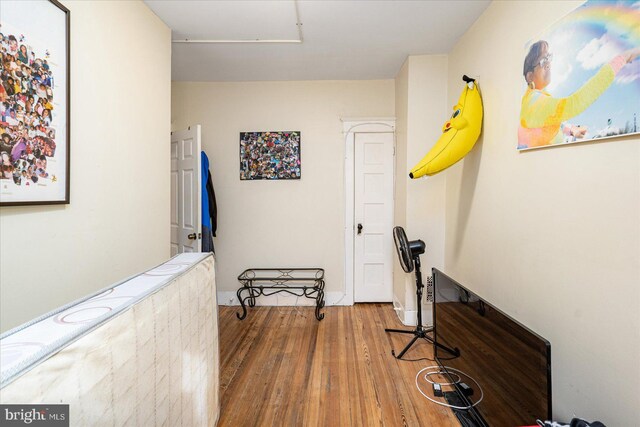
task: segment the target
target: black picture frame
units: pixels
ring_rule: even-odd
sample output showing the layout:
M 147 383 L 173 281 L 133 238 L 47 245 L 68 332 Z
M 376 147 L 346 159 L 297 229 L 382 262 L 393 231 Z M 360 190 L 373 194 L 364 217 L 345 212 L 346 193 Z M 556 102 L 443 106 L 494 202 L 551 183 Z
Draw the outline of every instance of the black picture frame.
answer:
M 300 131 L 265 131 L 257 132 L 240 132 L 240 148 L 239 152 L 240 158 L 240 180 L 301 180 L 301 141 L 302 137 Z
M 70 204 L 70 129 L 70 88 L 71 84 L 70 61 L 70 10 L 57 0 L 48 0 L 43 7 L 51 7 L 46 13 L 56 14 L 60 13 L 64 14 L 64 29 L 56 28 L 56 35 L 64 33 L 64 41 L 60 41 L 64 47 L 64 58 L 56 62 L 56 68 L 61 68 L 57 72 L 58 76 L 64 75 L 66 79 L 63 87 L 56 90 L 55 86 L 61 79 L 56 80 L 54 72 L 48 66 L 36 69 L 42 69 L 49 73 L 49 85 L 45 89 L 51 89 L 51 93 L 39 98 L 45 98 L 55 106 L 51 109 L 44 107 L 49 110 L 49 120 L 55 122 L 56 107 L 60 108 L 59 102 L 57 106 L 53 95 L 55 92 L 55 98 L 64 97 L 64 106 L 59 110 L 64 112 L 65 117 L 62 123 L 57 123 L 55 127 L 45 128 L 43 132 L 49 141 L 54 141 L 51 145 L 44 143 L 44 148 L 40 158 L 44 157 L 44 167 L 37 169 L 36 177 L 39 177 L 40 185 L 43 186 L 42 182 L 51 183 L 58 181 L 55 174 L 49 175 L 46 170 L 47 160 L 47 154 L 51 154 L 49 159 L 55 155 L 55 151 L 62 145 L 65 153 L 57 158 L 56 163 L 64 160 L 64 165 L 59 165 L 55 170 L 64 172 L 63 183 L 56 185 L 61 185 L 54 196 L 40 198 L 12 197 L 10 192 L 5 191 L 6 187 L 19 192 L 16 187 L 11 187 L 11 183 L 20 187 L 15 176 L 16 172 L 13 152 L 9 158 L 14 176 L 13 180 L 9 179 L 0 179 L 0 206 L 18 206 L 51 205 Z M 28 55 L 28 61 L 17 62 L 20 67 L 27 66 L 32 73 L 35 68 L 33 62 L 40 61 L 47 64 L 42 58 L 48 58 L 49 51 L 47 48 L 45 52 L 39 52 L 31 51 Z M 25 38 L 25 46 L 29 41 L 29 27 L 15 32 L 20 34 L 20 42 Z M 33 161 L 33 141 L 29 135 L 25 144 L 31 151 L 27 162 Z M 6 10 L 12 4 L 21 4 L 21 2 L 5 2 L 2 9 Z M 7 122 L 0 122 L 3 128 L 13 130 L 11 125 L 7 126 Z M 0 159 L 0 166 L 4 166 L 6 158 Z M 4 177 L 6 171 L 4 167 L 0 172 Z M 36 181 L 32 181 L 28 184 L 38 185 Z M 64 138 L 55 138 L 61 134 L 64 134 Z M 0 32 L 5 33 L 4 24 Z M 0 15 L 0 23 L 5 23 Z M 2 70 L 6 72 L 3 62 Z M 47 123 L 42 119 L 39 123 Z M 31 92 L 26 92 L 27 98 Z M 35 167 L 35 161 L 30 165 Z M 22 45 L 19 52 L 22 53 Z M 9 37 L 8 33 L 3 36 Z M 0 84 L 4 84 L 4 79 Z M 13 141 L 15 146 L 17 142 Z

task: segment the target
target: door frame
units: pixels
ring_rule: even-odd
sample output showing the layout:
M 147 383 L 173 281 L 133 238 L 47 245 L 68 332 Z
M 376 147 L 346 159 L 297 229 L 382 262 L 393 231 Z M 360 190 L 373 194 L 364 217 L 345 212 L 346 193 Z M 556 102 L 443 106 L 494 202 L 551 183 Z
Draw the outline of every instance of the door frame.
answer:
M 354 219 L 355 205 L 355 164 L 355 133 L 393 133 L 393 145 L 394 149 L 393 174 L 394 181 L 393 202 L 395 206 L 395 156 L 396 150 L 395 117 L 388 117 L 384 118 L 343 118 L 343 133 L 345 137 L 345 171 L 344 175 L 345 193 L 345 261 L 344 280 L 345 286 L 344 305 L 354 305 L 354 290 L 355 282 L 354 277 L 355 223 Z

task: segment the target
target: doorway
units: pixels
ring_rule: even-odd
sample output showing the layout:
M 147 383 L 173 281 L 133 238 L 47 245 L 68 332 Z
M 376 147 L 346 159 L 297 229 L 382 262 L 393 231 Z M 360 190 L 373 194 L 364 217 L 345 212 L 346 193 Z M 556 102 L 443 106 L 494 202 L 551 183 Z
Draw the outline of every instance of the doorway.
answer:
M 346 149 L 345 178 L 346 201 L 345 234 L 346 251 L 345 270 L 346 298 L 352 302 L 391 302 L 393 297 L 393 240 L 392 236 L 394 204 L 394 191 L 395 121 L 391 119 L 383 120 L 356 120 L 344 121 Z

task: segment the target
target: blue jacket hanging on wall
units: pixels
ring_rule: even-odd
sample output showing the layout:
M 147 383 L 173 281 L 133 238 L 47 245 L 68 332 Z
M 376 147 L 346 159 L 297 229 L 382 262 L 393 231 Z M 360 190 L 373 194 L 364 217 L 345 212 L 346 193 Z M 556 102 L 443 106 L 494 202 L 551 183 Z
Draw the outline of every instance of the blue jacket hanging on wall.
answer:
M 202 238 L 202 252 L 215 252 L 214 248 L 213 239 L 216 235 L 217 227 L 217 207 L 211 174 L 209 170 L 209 160 L 205 152 L 201 151 L 201 198 Z

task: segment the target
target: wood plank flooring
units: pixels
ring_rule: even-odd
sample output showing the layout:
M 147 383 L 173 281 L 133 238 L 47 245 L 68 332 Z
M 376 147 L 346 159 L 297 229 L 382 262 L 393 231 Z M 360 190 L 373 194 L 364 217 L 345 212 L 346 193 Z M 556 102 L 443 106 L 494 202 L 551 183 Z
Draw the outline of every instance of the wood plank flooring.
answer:
M 236 318 L 237 307 L 220 307 L 219 314 L 221 365 L 221 414 L 218 426 L 460 426 L 451 410 L 428 402 L 415 388 L 415 374 L 424 367 L 434 365 L 431 361 L 398 361 L 390 353 L 392 346 L 398 352 L 409 342 L 411 335 L 384 333 L 384 327 L 405 328 L 399 321 L 390 304 L 358 304 L 350 307 L 330 307 L 323 309 L 326 318 L 319 322 L 314 318 L 314 307 L 250 307 L 247 318 L 241 321 Z M 425 341 L 418 341 L 404 357 L 412 359 L 433 357 L 431 345 Z

